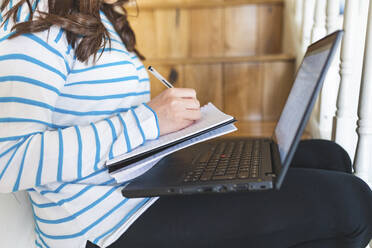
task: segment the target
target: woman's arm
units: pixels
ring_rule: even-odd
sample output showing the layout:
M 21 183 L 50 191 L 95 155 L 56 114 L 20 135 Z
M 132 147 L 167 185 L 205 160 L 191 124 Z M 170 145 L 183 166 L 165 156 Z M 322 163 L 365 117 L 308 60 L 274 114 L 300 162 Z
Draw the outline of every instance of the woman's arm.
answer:
M 157 138 L 160 132 L 154 111 L 144 104 L 125 112 L 119 113 L 94 123 L 69 127 L 61 127 L 53 124 L 52 115 L 56 112 L 64 112 L 64 110 L 56 108 L 56 103 L 67 76 L 71 62 L 66 54 L 67 46 L 56 46 L 53 42 L 58 33 L 59 29 L 53 27 L 50 32 L 45 32 L 29 35 L 23 35 L 11 40 L 4 40 L 0 42 L 0 192 L 11 192 L 58 181 L 71 181 L 88 175 L 102 168 L 106 159 L 126 152 L 142 144 L 147 140 Z

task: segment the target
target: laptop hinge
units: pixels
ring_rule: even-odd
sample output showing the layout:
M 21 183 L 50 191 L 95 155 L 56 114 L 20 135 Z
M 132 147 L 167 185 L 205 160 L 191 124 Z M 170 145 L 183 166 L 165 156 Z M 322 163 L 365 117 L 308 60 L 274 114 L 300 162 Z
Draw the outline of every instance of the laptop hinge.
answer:
M 271 175 L 267 175 L 270 176 L 273 178 L 276 178 L 279 174 L 281 170 L 282 166 L 281 164 L 279 150 L 277 145 L 273 140 L 270 144 L 271 157 L 272 165 L 272 171 Z

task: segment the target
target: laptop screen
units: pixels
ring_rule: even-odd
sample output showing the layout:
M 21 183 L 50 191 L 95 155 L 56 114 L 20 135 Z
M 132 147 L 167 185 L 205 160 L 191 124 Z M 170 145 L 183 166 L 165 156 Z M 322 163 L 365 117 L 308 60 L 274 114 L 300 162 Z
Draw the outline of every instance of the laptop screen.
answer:
M 323 81 L 328 67 L 330 63 L 330 55 L 334 53 L 334 45 L 339 38 L 340 38 L 337 33 L 310 46 L 297 73 L 297 75 L 288 98 L 274 132 L 274 139 L 278 146 L 281 162 L 283 166 L 288 166 L 288 165 L 293 154 L 293 150 L 291 153 L 291 148 L 295 149 L 302 133 L 308 118 L 312 109 L 312 104 L 314 104 L 314 95 L 320 87 L 318 87 Z

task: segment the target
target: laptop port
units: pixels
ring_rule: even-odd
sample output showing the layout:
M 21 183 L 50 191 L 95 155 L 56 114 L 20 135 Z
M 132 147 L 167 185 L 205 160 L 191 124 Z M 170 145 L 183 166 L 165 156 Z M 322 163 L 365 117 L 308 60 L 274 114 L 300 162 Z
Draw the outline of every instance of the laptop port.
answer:
M 223 186 L 218 186 L 214 187 L 214 191 L 217 192 L 227 192 L 227 187 L 222 185 Z
M 247 189 L 247 185 L 243 184 L 239 184 L 241 185 L 237 185 L 236 188 L 238 190 L 243 190 Z
M 213 189 L 209 187 L 206 187 L 201 189 L 203 190 L 201 191 L 206 192 L 213 192 Z

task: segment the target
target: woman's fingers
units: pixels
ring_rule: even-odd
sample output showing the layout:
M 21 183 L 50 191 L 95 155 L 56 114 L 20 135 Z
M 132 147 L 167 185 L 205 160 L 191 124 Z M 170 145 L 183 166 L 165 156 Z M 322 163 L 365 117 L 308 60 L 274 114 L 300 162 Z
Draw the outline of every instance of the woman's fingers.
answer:
M 197 99 L 193 98 L 184 98 L 180 99 L 182 106 L 186 109 L 191 109 L 196 110 L 200 109 L 200 103 Z
M 192 124 L 196 120 L 201 118 L 200 108 L 200 104 L 196 97 L 196 92 L 192 89 L 188 89 L 172 88 L 168 89 L 157 96 L 148 103 L 148 106 L 156 112 L 158 119 L 160 130 L 161 135 L 180 130 Z
M 201 114 L 200 110 L 186 110 L 185 112 L 184 119 L 189 120 L 195 121 L 200 119 L 201 118 Z
M 184 88 L 169 88 L 171 89 L 166 89 L 168 90 L 164 91 L 172 97 L 183 98 L 196 98 L 196 91 L 194 89 Z

